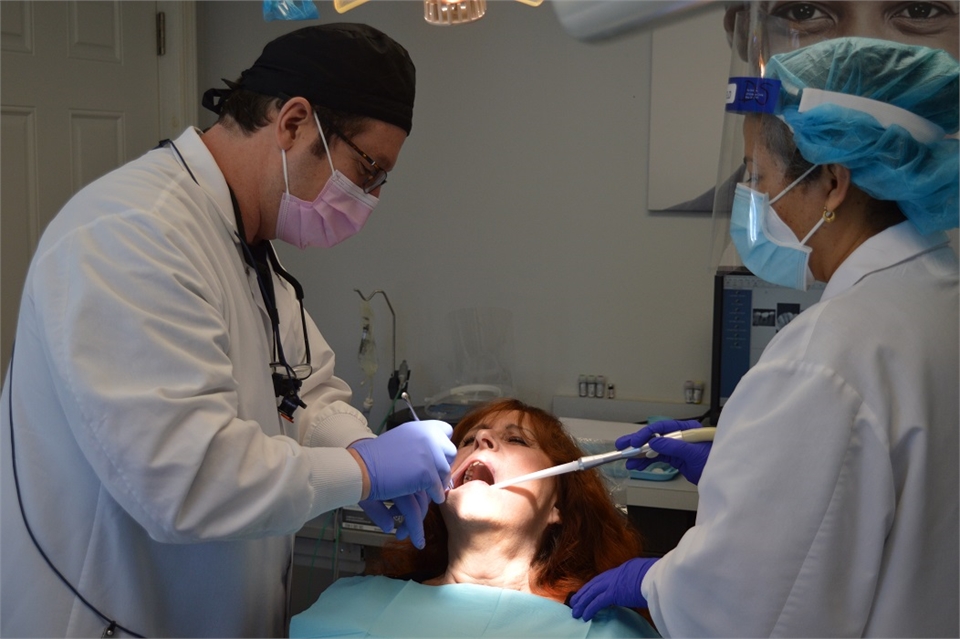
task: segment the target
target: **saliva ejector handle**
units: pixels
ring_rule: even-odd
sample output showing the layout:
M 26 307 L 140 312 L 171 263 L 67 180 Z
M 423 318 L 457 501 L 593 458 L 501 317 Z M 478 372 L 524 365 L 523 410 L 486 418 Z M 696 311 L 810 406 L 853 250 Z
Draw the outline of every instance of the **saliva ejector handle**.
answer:
M 582 465 L 581 470 L 616 461 L 644 455 L 654 457 L 658 455 L 647 443 L 638 448 L 632 447 L 617 451 L 584 457 L 579 460 Z M 656 437 L 667 437 L 693 443 L 698 442 L 713 441 L 716 427 L 702 427 L 675 431 Z
M 665 437 L 673 439 L 678 439 L 690 443 L 704 442 L 713 441 L 717 427 L 700 427 L 683 430 L 674 431 L 661 435 L 657 435 L 657 437 Z M 631 452 L 624 457 L 636 457 L 641 455 L 645 455 L 649 458 L 657 457 L 658 453 L 651 448 L 648 443 L 638 448 L 630 448 L 620 452 L 626 453 Z
M 401 397 L 407 405 L 412 416 L 414 421 L 420 421 L 419 417 L 418 417 L 410 400 L 408 393 L 405 391 L 401 393 Z
M 633 447 L 590 456 L 585 456 L 576 460 L 495 483 L 491 487 L 503 488 L 536 479 L 577 471 L 581 471 L 605 464 L 645 454 L 652 456 L 658 455 L 646 444 L 639 448 Z M 716 427 L 701 427 L 680 431 L 676 431 L 663 435 L 656 435 L 691 442 L 713 441 Z

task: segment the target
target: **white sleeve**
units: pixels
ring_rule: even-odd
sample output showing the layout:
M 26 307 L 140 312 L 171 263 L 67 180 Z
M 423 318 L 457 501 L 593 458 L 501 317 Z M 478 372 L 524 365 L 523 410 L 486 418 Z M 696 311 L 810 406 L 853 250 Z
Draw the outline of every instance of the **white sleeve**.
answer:
M 134 212 L 91 223 L 70 233 L 35 259 L 32 292 L 48 357 L 58 381 L 58 398 L 77 443 L 109 494 L 157 540 L 174 543 L 259 537 L 294 532 L 306 521 L 328 508 L 356 502 L 360 495 L 360 469 L 343 449 L 310 450 L 288 437 L 267 435 L 259 423 L 237 417 L 238 398 L 245 390 L 238 387 L 229 354 L 231 346 L 224 316 L 224 293 L 219 287 L 215 263 L 204 261 L 204 247 L 174 227 L 158 228 L 155 217 L 145 221 Z
M 893 484 L 883 435 L 857 392 L 830 369 L 803 362 L 781 360 L 771 364 L 760 363 L 746 374 L 723 410 L 716 439 L 699 485 L 700 497 L 696 525 L 684 535 L 677 547 L 652 567 L 641 586 L 658 630 L 665 636 L 861 636 L 870 610 L 886 535 L 893 518 Z

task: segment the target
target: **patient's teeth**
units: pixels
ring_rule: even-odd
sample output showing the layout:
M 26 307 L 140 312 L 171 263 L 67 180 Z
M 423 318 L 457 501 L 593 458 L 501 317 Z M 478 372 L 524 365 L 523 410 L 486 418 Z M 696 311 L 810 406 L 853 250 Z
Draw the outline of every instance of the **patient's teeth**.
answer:
M 460 485 L 466 484 L 471 481 L 479 480 L 489 484 L 494 484 L 493 472 L 481 461 L 478 460 L 471 463 L 464 472 L 461 478 Z
M 464 476 L 464 483 L 472 480 L 474 474 L 473 472 L 477 465 L 478 465 L 482 462 L 476 461 L 470 464 L 467 469 Z

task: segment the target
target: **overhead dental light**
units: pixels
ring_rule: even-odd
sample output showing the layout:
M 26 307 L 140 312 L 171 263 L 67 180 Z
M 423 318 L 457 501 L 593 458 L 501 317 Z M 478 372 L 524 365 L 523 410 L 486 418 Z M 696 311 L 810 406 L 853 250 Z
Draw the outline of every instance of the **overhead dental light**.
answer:
M 424 18 L 427 23 L 441 26 L 468 23 L 482 18 L 486 11 L 486 0 L 424 0 Z
M 440 26 L 462 24 L 475 21 L 483 17 L 486 11 L 487 0 L 424 0 L 424 18 L 427 23 Z M 334 8 L 339 13 L 343 13 L 363 4 L 369 0 L 334 0 Z M 531 6 L 539 6 L 544 0 L 516 0 Z

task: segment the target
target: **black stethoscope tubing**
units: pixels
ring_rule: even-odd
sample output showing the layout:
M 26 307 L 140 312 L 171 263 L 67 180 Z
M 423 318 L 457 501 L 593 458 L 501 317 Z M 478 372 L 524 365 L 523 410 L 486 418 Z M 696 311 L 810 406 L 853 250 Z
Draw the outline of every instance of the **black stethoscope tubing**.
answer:
M 34 545 L 46 563 L 68 589 L 90 610 L 108 624 L 102 636 L 107 637 L 113 637 L 117 629 L 135 637 L 141 638 L 145 637 L 123 626 L 100 611 L 78 591 L 54 565 L 38 541 L 27 519 L 23 503 L 16 461 L 14 425 L 12 405 L 13 389 L 13 375 L 15 343 L 11 350 L 10 364 L 8 370 L 9 391 L 8 400 L 12 470 L 19 508 L 25 528 Z

